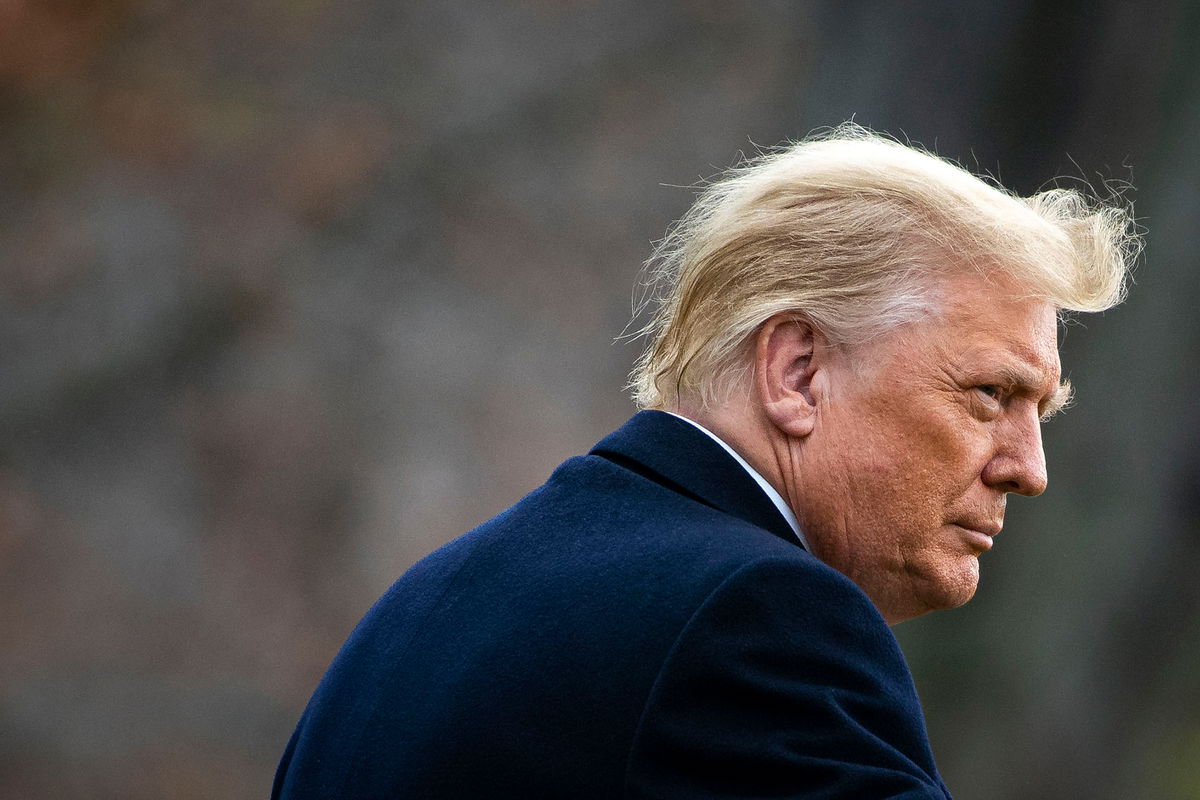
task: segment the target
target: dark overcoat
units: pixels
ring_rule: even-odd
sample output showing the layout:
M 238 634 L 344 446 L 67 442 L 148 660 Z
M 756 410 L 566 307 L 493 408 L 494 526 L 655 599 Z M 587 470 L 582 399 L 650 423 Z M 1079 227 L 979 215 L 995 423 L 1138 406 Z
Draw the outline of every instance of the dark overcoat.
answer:
M 371 609 L 339 652 L 303 714 L 277 770 L 273 796 L 285 800 L 329 798 L 948 798 L 935 766 L 913 681 L 892 633 L 870 601 L 852 582 L 808 553 L 760 486 L 720 446 L 690 424 L 663 412 L 640 412 L 590 452 L 561 464 L 545 484 L 503 513 L 416 563 Z

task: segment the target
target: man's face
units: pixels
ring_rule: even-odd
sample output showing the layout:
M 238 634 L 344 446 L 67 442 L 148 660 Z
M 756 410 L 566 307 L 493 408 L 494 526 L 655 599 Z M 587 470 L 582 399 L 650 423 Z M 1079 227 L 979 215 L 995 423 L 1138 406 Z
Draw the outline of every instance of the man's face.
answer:
M 835 358 L 823 379 L 826 384 L 819 396 L 815 428 L 805 445 L 800 521 L 818 557 L 854 579 L 892 623 L 933 610 L 961 605 L 972 597 L 978 584 L 978 560 L 1002 525 L 1007 492 L 1036 496 L 1047 486 L 1039 419 L 1061 402 L 1055 308 L 1042 301 L 1021 298 L 1013 285 L 967 276 L 944 282 L 942 313 L 908 325 Z

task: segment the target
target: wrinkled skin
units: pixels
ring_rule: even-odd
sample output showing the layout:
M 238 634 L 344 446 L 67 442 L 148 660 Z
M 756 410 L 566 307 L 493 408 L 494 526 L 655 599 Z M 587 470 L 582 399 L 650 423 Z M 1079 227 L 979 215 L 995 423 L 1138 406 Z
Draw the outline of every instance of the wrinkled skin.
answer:
M 1040 430 L 1041 418 L 1062 401 L 1055 308 L 1042 301 L 1018 298 L 1012 286 L 990 284 L 974 277 L 958 279 L 946 285 L 944 313 L 907 326 L 828 365 L 825 387 L 812 434 L 788 450 L 795 469 L 790 487 L 798 518 L 817 556 L 859 584 L 891 623 L 966 602 L 975 594 L 979 578 L 979 554 L 990 548 L 1003 523 L 1006 493 L 1036 496 L 1046 489 L 1047 477 Z
M 1018 287 L 1004 280 L 988 281 L 971 274 L 944 280 L 939 287 L 942 300 L 936 314 L 900 327 L 868 343 L 848 348 L 830 345 L 819 332 L 793 315 L 780 315 L 764 324 L 756 337 L 755 392 L 718 409 L 680 408 L 730 443 L 769 481 L 793 508 L 814 555 L 856 581 L 890 623 L 963 604 L 976 593 L 980 558 L 1002 526 L 1007 493 L 1037 496 L 1048 483 L 1039 425 L 1065 400 L 1066 388 L 1060 385 L 1056 311 L 1048 302 L 1023 297 Z

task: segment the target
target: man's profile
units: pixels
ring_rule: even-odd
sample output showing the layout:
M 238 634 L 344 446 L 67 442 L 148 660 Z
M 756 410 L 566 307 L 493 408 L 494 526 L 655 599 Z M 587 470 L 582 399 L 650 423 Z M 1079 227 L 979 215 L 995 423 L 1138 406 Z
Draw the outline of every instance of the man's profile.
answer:
M 1039 424 L 1068 401 L 1055 339 L 1061 311 L 1100 311 L 1120 301 L 1134 246 L 1128 213 L 1062 189 L 1019 198 L 935 156 L 848 125 L 749 162 L 710 185 L 657 249 L 649 274 L 656 305 L 632 385 L 639 412 L 585 455 L 570 459 L 518 504 L 422 560 L 394 584 L 357 627 L 318 687 L 279 765 L 275 798 L 474 797 L 945 798 L 911 676 L 888 625 L 967 602 L 977 590 L 980 558 L 1001 530 L 1007 494 L 1038 495 L 1047 484 Z

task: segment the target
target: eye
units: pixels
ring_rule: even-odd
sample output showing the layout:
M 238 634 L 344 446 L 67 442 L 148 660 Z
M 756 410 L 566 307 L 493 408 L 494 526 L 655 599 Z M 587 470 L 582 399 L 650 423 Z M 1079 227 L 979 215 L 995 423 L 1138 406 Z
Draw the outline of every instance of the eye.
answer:
M 1002 387 L 992 384 L 987 384 L 974 387 L 974 390 L 985 396 L 994 403 L 1001 400 L 1004 393 Z

